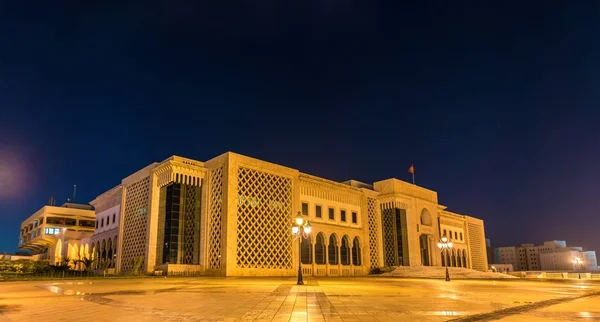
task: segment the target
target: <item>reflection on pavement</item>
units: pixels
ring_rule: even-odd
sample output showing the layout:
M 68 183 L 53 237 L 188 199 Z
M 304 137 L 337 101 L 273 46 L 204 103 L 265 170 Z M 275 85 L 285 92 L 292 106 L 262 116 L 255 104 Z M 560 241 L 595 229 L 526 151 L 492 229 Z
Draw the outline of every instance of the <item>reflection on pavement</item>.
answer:
M 86 293 L 78 291 L 71 289 L 66 289 L 56 286 L 58 284 L 64 284 L 62 283 L 53 283 L 53 285 L 42 285 L 38 286 L 39 288 L 44 289 L 56 294 L 70 296 L 74 295 L 81 296 L 86 295 Z M 82 282 L 78 282 L 77 285 L 81 285 L 85 283 Z M 68 284 L 75 284 L 73 283 L 65 283 Z M 88 295 L 92 293 L 88 293 L 87 292 Z

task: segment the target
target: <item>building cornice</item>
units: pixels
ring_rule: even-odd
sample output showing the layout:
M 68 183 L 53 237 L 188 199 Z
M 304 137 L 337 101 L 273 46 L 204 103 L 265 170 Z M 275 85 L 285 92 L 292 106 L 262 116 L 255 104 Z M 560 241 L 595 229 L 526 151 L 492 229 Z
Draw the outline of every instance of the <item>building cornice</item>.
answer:
M 122 189 L 122 185 L 120 183 L 118 186 L 114 187 L 103 193 L 99 195 L 93 200 L 89 204 L 95 207 L 111 199 L 116 195 L 121 193 Z
M 303 181 L 307 183 L 322 185 L 328 188 L 347 193 L 348 192 L 358 195 L 363 195 L 361 188 L 353 187 L 349 185 L 330 180 L 315 176 L 303 173 L 299 173 L 299 178 L 301 182 Z
M 202 162 L 196 161 L 175 156 L 174 156 L 159 164 L 156 168 L 153 169 L 153 173 L 157 178 L 157 186 L 162 187 L 174 182 L 189 184 L 197 186 L 201 186 L 201 181 L 205 176 L 207 171 Z

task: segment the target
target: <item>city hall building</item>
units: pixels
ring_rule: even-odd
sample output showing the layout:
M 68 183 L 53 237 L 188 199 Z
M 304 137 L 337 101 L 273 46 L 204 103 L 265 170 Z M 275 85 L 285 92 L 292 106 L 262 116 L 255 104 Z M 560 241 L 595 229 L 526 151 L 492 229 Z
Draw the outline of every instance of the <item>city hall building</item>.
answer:
M 450 212 L 438 203 L 437 192 L 395 179 L 388 179 L 369 184 L 352 180 L 340 183 L 303 173 L 291 168 L 232 153 L 226 153 L 205 162 L 174 156 L 162 162 L 151 164 L 122 180 L 119 184 L 95 198 L 89 205 L 66 204 L 61 207 L 47 206 L 23 222 L 20 233 L 19 248 L 33 250 L 37 257 L 55 263 L 86 258 L 94 258 L 94 268 L 125 274 L 135 272 L 176 274 L 184 272 L 196 274 L 228 276 L 294 276 L 301 259 L 303 274 L 317 276 L 366 276 L 372 268 L 391 266 L 452 266 L 487 271 L 487 259 L 483 220 Z M 292 225 L 298 213 L 312 225 L 308 238 L 294 239 Z M 443 256 L 437 245 L 443 235 L 453 242 L 453 248 Z
M 94 257 L 112 261 L 117 273 L 130 273 L 136 270 L 147 273 L 159 271 L 170 274 L 182 272 L 227 276 L 291 276 L 296 275 L 301 254 L 303 274 L 317 276 L 348 276 L 367 275 L 372 268 L 388 266 L 457 266 L 483 271 L 488 270 L 483 220 L 450 212 L 439 203 L 436 192 L 395 179 L 380 180 L 371 185 L 352 180 L 341 183 L 306 174 L 294 169 L 229 152 L 204 162 L 173 156 L 162 162 L 151 164 L 122 180 L 121 184 L 100 196 L 92 203 L 96 208 L 96 227 L 108 225 L 91 238 Z M 294 219 L 299 213 L 311 223 L 312 230 L 307 239 L 294 240 L 291 230 Z M 436 244 L 444 235 L 450 238 L 454 245 L 447 257 L 442 255 Z

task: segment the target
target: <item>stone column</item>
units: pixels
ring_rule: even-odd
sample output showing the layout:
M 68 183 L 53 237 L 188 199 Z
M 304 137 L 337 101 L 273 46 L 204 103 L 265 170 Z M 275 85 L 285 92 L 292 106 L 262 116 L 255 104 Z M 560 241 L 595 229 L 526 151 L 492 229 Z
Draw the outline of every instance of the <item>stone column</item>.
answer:
M 312 252 L 312 276 L 315 276 L 316 274 L 316 263 L 315 258 L 316 260 L 315 251 L 316 237 L 315 240 L 310 240 Z
M 327 242 L 326 240 L 324 248 L 325 252 L 325 260 L 326 272 L 326 276 L 329 276 L 329 270 L 330 266 L 329 261 L 329 241 L 327 238 Z

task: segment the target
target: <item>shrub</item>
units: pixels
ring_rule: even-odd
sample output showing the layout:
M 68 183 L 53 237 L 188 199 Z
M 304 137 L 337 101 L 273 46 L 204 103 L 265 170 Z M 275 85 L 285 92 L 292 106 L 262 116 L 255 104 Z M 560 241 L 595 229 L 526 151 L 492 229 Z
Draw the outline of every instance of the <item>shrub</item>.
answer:
M 378 267 L 374 267 L 376 268 L 372 268 L 370 272 L 370 274 L 381 274 L 384 272 Z

